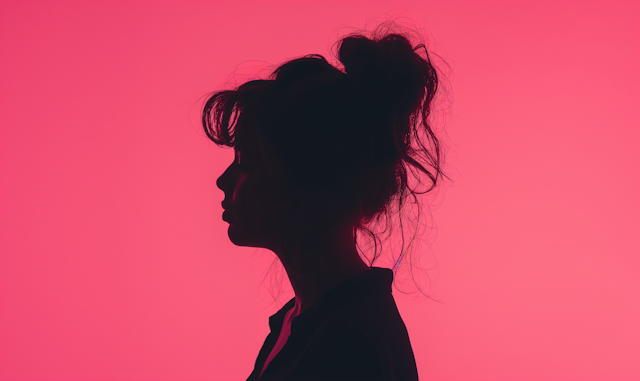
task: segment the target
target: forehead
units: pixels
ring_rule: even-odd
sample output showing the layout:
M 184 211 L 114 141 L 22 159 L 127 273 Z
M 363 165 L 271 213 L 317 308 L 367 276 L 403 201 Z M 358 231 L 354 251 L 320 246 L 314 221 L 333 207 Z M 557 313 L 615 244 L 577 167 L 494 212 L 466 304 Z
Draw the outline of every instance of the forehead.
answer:
M 251 112 L 243 110 L 239 115 L 235 129 L 235 149 L 246 152 L 254 152 L 256 153 L 260 151 L 260 147 L 257 135 L 256 122 Z

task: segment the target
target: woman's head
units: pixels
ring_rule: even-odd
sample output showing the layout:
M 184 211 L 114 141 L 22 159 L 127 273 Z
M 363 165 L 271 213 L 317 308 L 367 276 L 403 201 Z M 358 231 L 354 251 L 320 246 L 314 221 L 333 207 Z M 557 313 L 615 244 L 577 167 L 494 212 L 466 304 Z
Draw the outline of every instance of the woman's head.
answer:
M 386 212 L 395 199 L 401 206 L 406 197 L 417 193 L 408 185 L 408 173 L 417 169 L 430 179 L 430 191 L 443 176 L 441 145 L 428 121 L 434 96 L 438 87 L 438 75 L 423 44 L 413 48 L 408 38 L 401 34 L 390 33 L 376 36 L 352 35 L 339 40 L 338 56 L 342 69 L 333 66 L 320 55 L 310 55 L 289 61 L 277 68 L 268 79 L 247 82 L 236 89 L 214 93 L 206 102 L 203 113 L 203 124 L 208 137 L 218 145 L 236 148 L 236 160 L 218 181 L 218 186 L 225 191 L 225 199 L 235 211 L 243 210 L 261 220 L 252 223 L 280 232 L 264 232 L 288 244 L 311 245 L 337 226 L 350 229 L 354 242 L 356 231 Z M 234 198 L 235 192 L 241 193 L 249 180 L 254 181 L 256 196 Z M 255 174 L 231 175 L 240 171 L 245 152 L 250 166 L 257 165 Z

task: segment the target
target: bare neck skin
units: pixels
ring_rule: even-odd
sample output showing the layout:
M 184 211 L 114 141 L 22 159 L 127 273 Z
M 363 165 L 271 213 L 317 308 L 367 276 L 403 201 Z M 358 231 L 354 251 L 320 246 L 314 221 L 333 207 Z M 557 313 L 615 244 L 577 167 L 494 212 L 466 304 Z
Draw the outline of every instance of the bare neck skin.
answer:
M 273 250 L 282 262 L 295 294 L 295 305 L 292 318 L 299 314 L 322 297 L 327 291 L 351 277 L 368 270 L 369 266 L 362 260 L 357 251 L 355 242 L 351 242 L 349 229 L 344 229 L 329 234 L 314 250 L 291 250 L 289 256 L 296 268 L 302 270 L 302 274 L 297 272 L 292 268 L 292 264 L 285 259 L 281 249 Z M 324 266 L 310 263 L 309 259 L 319 257 L 323 258 Z

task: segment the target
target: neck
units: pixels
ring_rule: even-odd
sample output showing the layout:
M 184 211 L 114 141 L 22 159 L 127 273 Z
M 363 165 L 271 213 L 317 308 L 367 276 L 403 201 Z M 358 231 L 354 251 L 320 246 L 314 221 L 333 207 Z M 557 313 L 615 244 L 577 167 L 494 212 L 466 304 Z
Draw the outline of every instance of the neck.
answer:
M 295 309 L 292 317 L 296 316 L 321 298 L 324 294 L 337 285 L 348 279 L 369 269 L 368 265 L 361 259 L 354 242 L 347 234 L 343 234 L 341 240 L 339 235 L 325 239 L 321 245 L 316 245 L 314 249 L 300 250 L 293 250 L 288 253 L 288 260 L 284 260 L 282 252 L 276 252 L 282 263 L 295 293 Z M 295 262 L 295 269 L 291 264 Z
M 348 268 L 335 269 L 331 278 L 323 274 L 309 274 L 301 275 L 292 271 L 287 270 L 287 266 L 284 266 L 295 294 L 295 308 L 293 316 L 296 316 L 321 298 L 325 294 L 334 287 L 348 279 L 369 269 L 367 265 L 360 260 L 360 264 L 355 263 Z

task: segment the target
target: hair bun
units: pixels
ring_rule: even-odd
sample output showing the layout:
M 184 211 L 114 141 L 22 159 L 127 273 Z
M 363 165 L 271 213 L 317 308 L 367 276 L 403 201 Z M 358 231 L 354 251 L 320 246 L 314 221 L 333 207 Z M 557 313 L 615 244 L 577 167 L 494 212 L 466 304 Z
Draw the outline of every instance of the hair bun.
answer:
M 339 59 L 344 67 L 345 71 L 354 83 L 354 90 L 363 95 L 376 98 L 390 106 L 400 103 L 409 103 L 411 108 L 415 108 L 417 104 L 424 94 L 424 79 L 422 59 L 414 50 L 408 38 L 403 35 L 394 33 L 378 38 L 371 39 L 363 35 L 351 35 L 342 39 L 339 48 Z
M 352 75 L 360 74 L 367 69 L 371 69 L 375 63 L 380 63 L 380 53 L 377 48 L 376 42 L 364 36 L 349 36 L 342 40 L 339 50 L 339 58 L 344 67 L 347 74 Z

